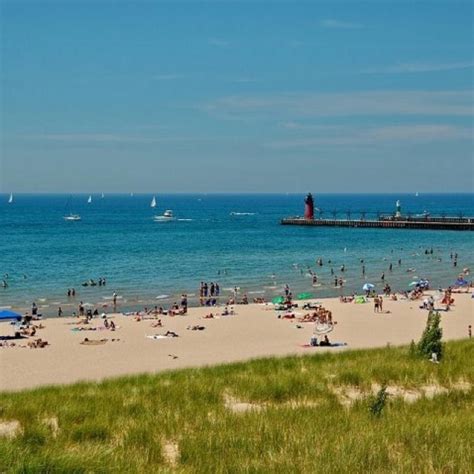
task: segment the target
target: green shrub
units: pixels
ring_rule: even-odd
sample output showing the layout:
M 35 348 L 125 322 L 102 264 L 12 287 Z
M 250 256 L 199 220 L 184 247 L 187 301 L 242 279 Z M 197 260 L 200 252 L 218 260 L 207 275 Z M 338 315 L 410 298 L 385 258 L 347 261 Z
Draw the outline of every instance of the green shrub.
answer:
M 372 400 L 369 408 L 371 413 L 376 417 L 380 417 L 385 406 L 388 395 L 386 390 L 388 389 L 384 383 L 378 392 Z

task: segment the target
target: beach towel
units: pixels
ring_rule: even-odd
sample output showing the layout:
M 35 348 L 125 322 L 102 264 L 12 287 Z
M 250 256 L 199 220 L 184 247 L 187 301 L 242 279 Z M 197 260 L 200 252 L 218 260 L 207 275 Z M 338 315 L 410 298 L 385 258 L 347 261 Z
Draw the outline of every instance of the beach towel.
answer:
M 168 339 L 169 337 L 162 335 L 147 335 L 146 337 L 150 339 L 158 340 L 161 339 Z

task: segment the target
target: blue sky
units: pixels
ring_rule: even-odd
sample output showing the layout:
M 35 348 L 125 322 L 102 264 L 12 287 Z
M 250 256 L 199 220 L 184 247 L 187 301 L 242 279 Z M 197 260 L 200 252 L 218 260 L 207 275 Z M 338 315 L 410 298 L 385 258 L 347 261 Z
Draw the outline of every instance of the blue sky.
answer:
M 43 1 L 1 0 L 1 141 L 0 191 L 7 192 L 311 192 L 472 192 L 474 176 L 472 129 L 473 107 L 472 2 L 445 1 L 297 2 L 205 2 Z

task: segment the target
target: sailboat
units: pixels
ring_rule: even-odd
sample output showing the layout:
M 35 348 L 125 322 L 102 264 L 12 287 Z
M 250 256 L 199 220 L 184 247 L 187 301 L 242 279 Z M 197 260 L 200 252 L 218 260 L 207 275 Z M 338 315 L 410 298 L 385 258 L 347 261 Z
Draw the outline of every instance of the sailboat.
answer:
M 418 197 L 419 196 L 419 192 L 416 192 L 415 195 L 415 197 Z
M 154 195 L 150 205 L 151 208 L 155 208 L 156 206 L 157 205 L 155 196 Z
M 87 201 L 87 203 L 90 203 L 88 204 L 92 203 L 92 196 L 90 195 Z
M 69 209 L 69 213 L 64 216 L 64 220 L 69 221 L 79 221 L 81 220 L 81 216 L 72 212 L 71 204 L 72 200 L 72 196 L 71 195 L 66 205 L 66 213 Z
M 101 193 L 101 197 L 103 200 L 105 196 L 103 192 Z
M 10 195 L 8 201 L 9 204 L 13 203 L 13 193 L 10 193 Z

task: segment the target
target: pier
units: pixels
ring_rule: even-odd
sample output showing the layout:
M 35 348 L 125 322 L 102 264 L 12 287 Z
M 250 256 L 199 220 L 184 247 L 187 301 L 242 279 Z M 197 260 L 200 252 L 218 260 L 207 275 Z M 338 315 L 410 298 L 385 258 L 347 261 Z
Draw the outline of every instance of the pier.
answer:
M 474 217 L 465 217 L 461 215 L 459 217 L 439 216 L 432 216 L 428 214 L 418 215 L 403 215 L 401 211 L 401 206 L 399 201 L 396 202 L 396 211 L 390 215 L 378 215 L 377 218 L 369 219 L 366 218 L 366 212 L 360 212 L 360 219 L 355 219 L 351 218 L 351 212 L 347 212 L 348 217 L 345 219 L 339 219 L 335 217 L 336 212 L 333 212 L 333 219 L 321 218 L 323 212 L 319 210 L 319 217 L 314 217 L 314 202 L 311 194 L 308 194 L 305 199 L 305 211 L 303 217 L 291 217 L 280 220 L 282 225 L 314 226 L 319 227 L 339 227 L 362 228 L 403 229 L 442 230 L 474 231 Z

